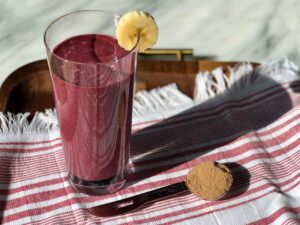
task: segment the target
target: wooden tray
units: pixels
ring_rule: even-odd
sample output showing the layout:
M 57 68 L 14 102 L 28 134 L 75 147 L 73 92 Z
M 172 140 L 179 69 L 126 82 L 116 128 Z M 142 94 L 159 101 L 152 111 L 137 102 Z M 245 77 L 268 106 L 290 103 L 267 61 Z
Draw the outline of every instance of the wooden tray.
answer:
M 9 76 L 4 82 L 0 90 L 0 111 L 14 113 L 43 111 L 45 109 L 54 107 L 54 102 L 50 77 L 48 67 L 46 60 L 40 60 L 42 61 L 33 62 L 18 69 Z M 235 66 L 236 62 L 201 61 L 196 60 L 192 61 L 164 61 L 139 59 L 137 71 L 137 91 L 146 89 L 149 90 L 153 88 L 166 85 L 175 82 L 183 93 L 184 93 L 192 97 L 194 90 L 195 75 L 200 71 L 210 71 L 220 66 L 226 69 L 227 66 Z

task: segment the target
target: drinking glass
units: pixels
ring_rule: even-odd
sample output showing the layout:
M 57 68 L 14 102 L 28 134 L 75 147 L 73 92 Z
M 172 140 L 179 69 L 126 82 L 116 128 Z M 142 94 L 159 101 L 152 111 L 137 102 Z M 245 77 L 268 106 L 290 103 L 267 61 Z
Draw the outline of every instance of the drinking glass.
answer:
M 132 113 L 132 105 L 138 41 L 130 52 L 121 48 L 114 37 L 118 14 L 111 12 L 91 10 L 70 13 L 59 18 L 50 24 L 45 33 L 44 38 L 49 68 L 54 91 L 55 102 L 63 148 L 63 153 L 70 183 L 80 192 L 93 195 L 112 193 L 120 189 L 125 182 L 129 163 Z M 79 37 L 76 41 L 75 37 Z

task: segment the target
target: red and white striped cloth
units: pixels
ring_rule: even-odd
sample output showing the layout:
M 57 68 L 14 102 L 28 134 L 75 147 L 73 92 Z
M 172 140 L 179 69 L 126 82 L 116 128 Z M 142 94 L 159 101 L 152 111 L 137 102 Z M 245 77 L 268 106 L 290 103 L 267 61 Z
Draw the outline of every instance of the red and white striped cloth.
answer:
M 133 128 L 131 173 L 125 188 L 115 194 L 97 197 L 80 194 L 72 189 L 66 177 L 66 170 L 63 158 L 61 139 L 54 125 L 44 125 L 39 129 L 34 129 L 38 122 L 28 124 L 22 115 L 14 116 L 10 115 L 11 119 L 2 119 L 2 132 L 0 140 L 0 222 L 6 224 L 175 224 L 300 224 L 300 82 L 297 77 L 281 83 L 275 78 L 255 74 L 249 76 L 256 81 L 241 88 L 235 87 L 212 99 L 196 105 L 167 119 L 163 116 L 139 118 L 134 120 Z M 89 214 L 85 208 L 113 201 L 134 195 L 184 180 L 189 169 L 197 163 L 207 159 L 226 163 L 233 170 L 234 182 L 233 187 L 226 199 L 210 202 L 202 200 L 186 192 L 165 200 L 157 202 L 133 213 L 107 218 L 98 218 Z M 14 121 L 24 125 L 24 129 L 13 128 Z M 47 114 L 39 114 L 40 118 L 47 117 Z M 276 70 L 277 75 L 283 72 Z M 287 74 L 281 74 L 284 78 Z

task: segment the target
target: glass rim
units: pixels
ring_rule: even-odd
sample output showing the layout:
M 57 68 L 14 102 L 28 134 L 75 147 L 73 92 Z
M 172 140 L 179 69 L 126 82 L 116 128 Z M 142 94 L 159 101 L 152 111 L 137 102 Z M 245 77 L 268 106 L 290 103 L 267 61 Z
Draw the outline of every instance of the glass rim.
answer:
M 61 19 L 65 17 L 69 16 L 73 14 L 85 12 L 93 12 L 104 13 L 118 16 L 121 15 L 117 13 L 117 12 L 105 10 L 78 10 L 63 15 L 57 18 L 50 23 L 47 27 L 44 33 L 44 37 L 43 38 L 44 44 L 47 50 L 48 51 L 54 56 L 59 59 L 66 62 L 66 63 L 79 64 L 83 65 L 90 64 L 98 65 L 103 64 L 101 65 L 116 61 L 123 58 L 127 56 L 136 50 L 138 46 L 140 39 L 140 35 L 138 35 L 137 40 L 135 44 L 132 49 L 126 52 L 127 53 L 123 55 L 104 62 L 88 63 L 77 62 L 75 61 L 66 59 L 59 56 L 52 51 L 49 47 L 46 40 L 46 36 L 51 26 Z

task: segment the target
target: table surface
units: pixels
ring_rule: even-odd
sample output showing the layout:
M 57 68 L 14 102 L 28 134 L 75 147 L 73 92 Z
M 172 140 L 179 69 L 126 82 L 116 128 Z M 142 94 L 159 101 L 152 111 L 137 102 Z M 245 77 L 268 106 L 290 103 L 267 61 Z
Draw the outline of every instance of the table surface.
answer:
M 74 0 L 69 2 L 58 0 L 32 0 L 28 1 L 10 0 L 0 0 L 0 69 L 0 85 L 11 72 L 23 65 L 46 57 L 43 41 L 43 34 L 48 24 L 59 16 L 72 11 L 84 9 L 98 9 L 118 11 L 126 11 L 136 9 L 141 9 L 149 12 L 155 17 L 160 29 L 159 40 L 155 48 L 193 48 L 196 56 L 213 57 L 217 60 L 261 61 L 285 55 L 299 64 L 300 60 L 300 14 L 300 1 L 294 0 L 281 1 L 271 0 L 251 0 L 247 1 L 233 0 L 224 1 L 220 0 L 189 0 L 185 1 L 179 0 L 166 0 L 162 1 L 154 0 L 129 0 L 125 1 L 117 0 L 92 0 Z

